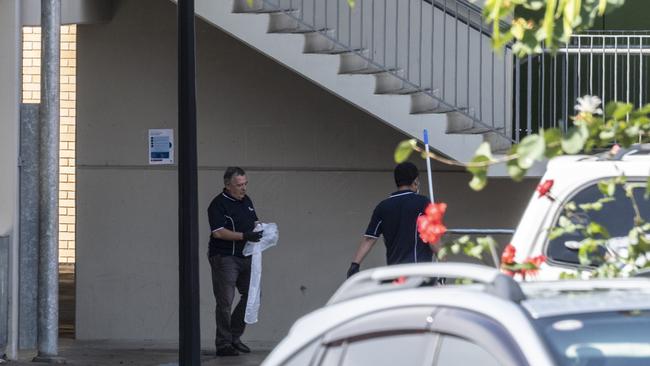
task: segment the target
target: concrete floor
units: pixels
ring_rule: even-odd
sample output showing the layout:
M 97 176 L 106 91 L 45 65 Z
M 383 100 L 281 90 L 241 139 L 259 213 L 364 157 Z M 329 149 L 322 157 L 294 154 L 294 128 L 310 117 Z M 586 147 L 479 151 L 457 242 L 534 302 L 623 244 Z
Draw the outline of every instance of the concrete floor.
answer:
M 59 287 L 60 308 L 59 320 L 59 355 L 65 360 L 66 365 L 79 366 L 139 365 L 156 366 L 172 366 L 178 364 L 178 350 L 176 344 L 168 343 L 139 342 L 135 343 L 125 342 L 99 341 L 80 341 L 74 340 L 75 307 L 75 276 L 74 265 L 64 264 L 60 266 Z M 225 357 L 216 358 L 213 349 L 205 349 L 202 353 L 202 365 L 211 366 L 255 366 L 261 363 L 270 351 L 268 344 L 264 350 L 261 346 L 249 344 L 255 350 L 250 354 L 242 355 L 235 357 Z M 31 362 L 36 353 L 35 351 L 22 351 L 19 355 L 19 361 L 8 361 L 7 366 L 28 365 L 32 366 L 40 364 Z
M 70 339 L 60 339 L 59 355 L 65 359 L 67 365 L 80 366 L 138 365 L 157 366 L 172 366 L 178 364 L 178 351 L 169 344 L 111 342 L 89 341 L 78 341 Z M 270 350 L 255 350 L 250 354 L 233 357 L 223 357 L 215 358 L 213 350 L 203 350 L 201 365 L 211 366 L 250 366 L 259 365 L 268 354 Z M 7 366 L 19 365 L 26 366 L 39 365 L 31 361 L 36 352 L 31 351 L 21 353 L 18 361 L 8 361 Z

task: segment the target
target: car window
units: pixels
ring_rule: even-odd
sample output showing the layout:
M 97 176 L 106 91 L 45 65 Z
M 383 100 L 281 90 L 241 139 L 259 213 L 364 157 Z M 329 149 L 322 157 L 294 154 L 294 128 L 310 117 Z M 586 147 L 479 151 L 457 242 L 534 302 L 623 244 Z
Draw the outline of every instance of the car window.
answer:
M 421 365 L 430 364 L 433 352 L 433 334 L 429 332 L 415 332 L 417 333 L 399 334 L 387 334 L 369 338 L 356 340 L 349 343 L 343 357 L 341 365 L 346 366 L 384 366 L 407 365 Z
M 331 346 L 326 349 L 323 356 L 322 360 L 316 365 L 323 366 L 340 366 L 341 357 L 344 351 L 347 347 L 347 344 L 343 343 L 343 344 L 336 346 Z
M 650 311 L 646 309 L 566 315 L 537 319 L 535 323 L 555 356 L 557 365 L 562 366 L 587 365 L 612 366 L 635 366 L 650 365 Z
M 316 356 L 316 352 L 319 350 L 320 340 L 317 340 L 303 348 L 295 354 L 287 361 L 283 363 L 283 366 L 303 366 L 310 365 L 315 362 Z
M 626 197 L 623 187 L 617 186 L 615 194 L 615 201 L 604 203 L 601 210 L 597 211 L 580 212 L 571 220 L 578 224 L 593 222 L 603 225 L 608 231 L 611 237 L 610 245 L 614 247 L 628 246 L 626 240 L 629 231 L 632 227 L 635 213 L 630 199 Z M 545 254 L 552 261 L 579 265 L 577 243 L 584 239 L 580 232 L 565 234 L 550 241 Z M 592 203 L 603 197 L 596 183 L 583 189 L 570 200 L 577 204 Z M 645 221 L 650 221 L 650 202 L 644 198 L 645 189 L 634 189 L 634 195 L 639 207 L 641 215 Z M 558 224 L 556 219 L 554 226 Z
M 442 336 L 438 354 L 434 366 L 448 366 L 469 365 L 492 366 L 500 366 L 500 364 L 492 354 L 478 345 L 469 341 L 458 337 L 446 335 Z

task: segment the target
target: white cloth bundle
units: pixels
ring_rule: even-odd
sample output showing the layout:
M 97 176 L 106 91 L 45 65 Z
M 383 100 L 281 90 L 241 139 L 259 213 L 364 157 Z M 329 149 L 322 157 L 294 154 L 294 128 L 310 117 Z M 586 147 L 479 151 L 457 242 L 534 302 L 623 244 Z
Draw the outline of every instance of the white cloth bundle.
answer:
M 278 229 L 276 223 L 263 223 L 256 226 L 255 231 L 264 230 L 263 235 L 259 242 L 247 242 L 243 250 L 244 256 L 252 256 L 251 265 L 251 270 L 250 283 L 244 321 L 248 324 L 255 324 L 258 320 L 258 314 L 260 306 L 261 275 L 262 269 L 262 252 L 267 249 L 276 245 L 279 237 Z

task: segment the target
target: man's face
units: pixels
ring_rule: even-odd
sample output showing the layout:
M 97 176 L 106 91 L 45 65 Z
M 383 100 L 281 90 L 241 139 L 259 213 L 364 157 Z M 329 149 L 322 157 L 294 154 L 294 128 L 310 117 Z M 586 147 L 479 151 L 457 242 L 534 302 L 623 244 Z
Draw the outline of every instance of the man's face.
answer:
M 239 200 L 243 199 L 245 195 L 248 182 L 246 176 L 235 175 L 225 187 L 228 193 L 234 198 Z

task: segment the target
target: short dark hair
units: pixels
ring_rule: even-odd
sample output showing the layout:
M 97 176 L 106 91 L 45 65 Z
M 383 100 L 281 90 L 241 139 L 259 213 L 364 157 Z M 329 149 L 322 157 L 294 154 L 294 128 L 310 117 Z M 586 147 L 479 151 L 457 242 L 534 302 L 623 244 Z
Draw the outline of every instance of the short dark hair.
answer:
M 404 162 L 397 165 L 394 170 L 394 176 L 395 182 L 397 186 L 407 186 L 412 184 L 419 175 L 418 169 L 413 163 L 409 162 Z
M 231 181 L 234 175 L 235 176 L 243 176 L 246 174 L 244 170 L 242 168 L 238 167 L 227 167 L 224 173 L 223 177 L 224 181 L 224 185 L 228 185 Z

